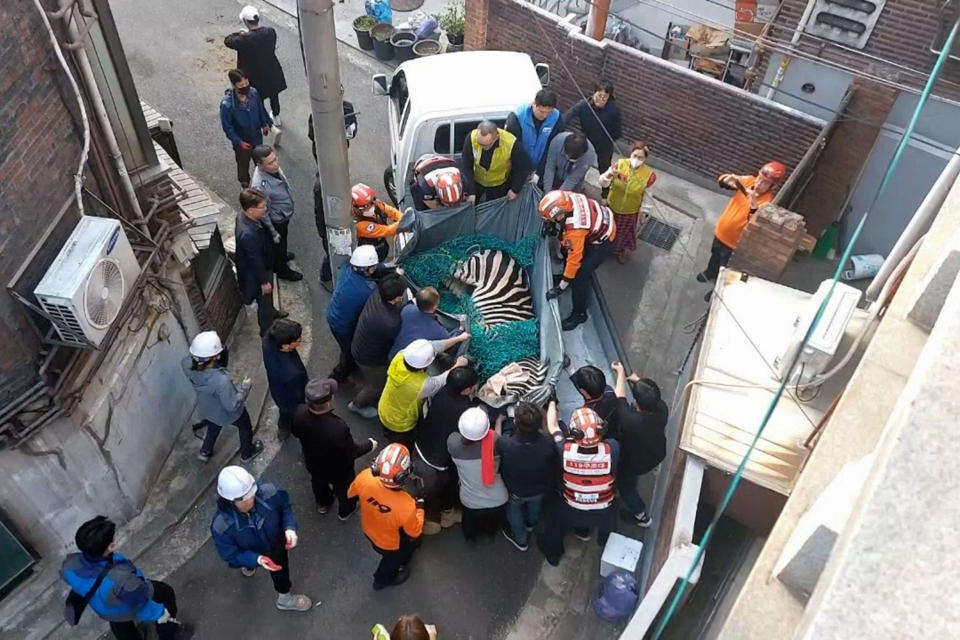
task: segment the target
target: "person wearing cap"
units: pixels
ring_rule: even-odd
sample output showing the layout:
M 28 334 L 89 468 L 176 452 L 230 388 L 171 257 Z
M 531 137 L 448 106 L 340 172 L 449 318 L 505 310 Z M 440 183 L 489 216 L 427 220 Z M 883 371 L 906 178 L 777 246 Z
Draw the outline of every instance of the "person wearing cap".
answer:
M 414 297 L 414 302 L 403 306 L 400 313 L 401 321 L 399 330 L 388 357 L 391 362 L 396 354 L 417 339 L 436 340 L 445 340 L 463 331 L 463 326 L 450 330 L 440 324 L 437 313 L 440 297 L 436 287 L 424 287 L 418 291 Z
M 538 546 L 550 565 L 557 566 L 564 552 L 564 537 L 571 529 L 580 540 L 589 541 L 591 528 L 598 528 L 598 542 L 602 547 L 616 524 L 615 509 L 615 480 L 620 454 L 619 442 L 612 438 L 605 438 L 603 422 L 592 409 L 582 407 L 574 411 L 565 437 L 557 417 L 557 402 L 551 399 L 547 411 L 547 426 L 556 444 L 560 470 L 559 494 L 555 496 L 548 510 L 545 525 L 537 540 Z
M 141 636 L 137 628 L 137 623 L 152 623 L 160 640 L 172 640 L 189 637 L 190 629 L 176 620 L 178 609 L 174 589 L 162 581 L 147 579 L 131 561 L 115 551 L 116 524 L 104 516 L 99 515 L 79 526 L 74 537 L 79 553 L 68 554 L 61 564 L 60 576 L 78 598 L 83 598 L 89 594 L 88 605 L 95 613 L 108 622 L 111 630 L 117 640 L 138 640 Z
M 304 392 L 308 379 L 308 375 L 298 351 L 302 341 L 302 324 L 289 319 L 276 319 L 262 340 L 262 354 L 270 393 L 279 410 L 278 427 L 278 436 L 281 441 L 289 437 L 294 410 L 305 401 Z
M 774 196 L 773 186 L 786 176 L 786 168 L 781 162 L 773 161 L 763 165 L 756 176 L 728 174 L 721 175 L 718 180 L 720 187 L 735 191 L 716 224 L 714 240 L 711 246 L 711 255 L 706 269 L 696 276 L 698 282 L 705 283 L 716 279 L 720 268 L 727 265 L 750 218 L 762 205 L 771 202 Z
M 340 383 L 344 383 L 349 375 L 356 371 L 357 365 L 351 353 L 352 340 L 360 315 L 370 295 L 378 287 L 375 278 L 379 268 L 379 260 L 375 248 L 369 245 L 360 245 L 354 249 L 348 262 L 344 262 L 339 269 L 335 287 L 326 309 L 326 318 L 331 332 L 340 349 L 339 361 L 330 376 Z
M 387 379 L 378 404 L 378 414 L 388 441 L 401 442 L 408 446 L 413 446 L 414 436 L 413 430 L 417 423 L 423 402 L 434 395 L 445 385 L 450 370 L 434 376 L 428 375 L 427 369 L 434 361 L 436 356 L 469 339 L 470 333 L 463 333 L 456 337 L 433 341 L 422 339 L 416 340 L 394 356 L 387 370 Z M 461 367 L 467 364 L 466 357 L 457 357 L 454 367 Z
M 621 513 L 625 518 L 643 528 L 649 527 L 652 523 L 646 504 L 637 491 L 637 483 L 640 477 L 654 470 L 666 457 L 666 443 L 665 430 L 670 410 L 662 399 L 658 385 L 650 378 L 640 378 L 636 373 L 626 376 L 622 363 L 614 362 L 610 366 L 617 374 L 616 387 L 617 404 L 616 409 L 620 426 L 621 461 L 618 468 L 616 481 L 618 492 L 625 508 Z M 628 385 L 636 407 L 631 407 L 627 399 Z
M 398 443 L 391 443 L 380 452 L 371 466 L 359 473 L 348 489 L 348 498 L 359 498 L 362 531 L 381 558 L 374 575 L 373 588 L 379 590 L 404 583 L 410 576 L 409 565 L 422 533 L 424 520 L 423 501 L 413 497 L 401 489 L 410 472 L 410 456 L 408 448 Z
M 241 10 L 240 19 L 246 30 L 232 33 L 225 37 L 224 46 L 237 51 L 237 68 L 242 69 L 248 74 L 251 83 L 257 90 L 265 102 L 269 99 L 274 122 L 277 128 L 281 127 L 279 94 L 287 88 L 282 67 L 276 55 L 277 32 L 272 28 L 260 25 L 259 11 L 254 6 L 248 5 Z
M 410 184 L 410 192 L 416 209 L 420 211 L 455 206 L 461 203 L 463 196 L 462 176 L 453 156 L 429 153 L 420 157 L 414 164 L 412 178 Z
M 373 245 L 376 249 L 378 256 L 381 261 L 385 260 L 389 252 L 389 245 L 387 239 L 397 235 L 402 215 L 401 211 L 377 198 L 373 188 L 359 182 L 351 188 L 352 215 L 355 222 L 355 228 L 358 245 Z
M 220 102 L 219 112 L 222 130 L 234 148 L 237 171 L 237 178 L 242 188 L 249 187 L 250 175 L 249 169 L 252 149 L 263 143 L 263 136 L 269 133 L 273 123 L 262 102 L 259 92 L 251 86 L 250 81 L 245 72 L 240 69 L 230 69 L 227 75 L 232 87 L 226 90 Z
M 378 445 L 372 437 L 360 442 L 354 441 L 347 423 L 334 412 L 334 395 L 338 388 L 337 381 L 329 378 L 313 378 L 306 384 L 305 403 L 297 407 L 293 414 L 292 427 L 293 435 L 300 441 L 305 466 L 311 477 L 311 485 L 319 514 L 326 514 L 336 497 L 338 505 L 338 517 L 342 521 L 350 517 L 357 508 L 357 498 L 347 498 L 347 491 L 355 476 L 354 461 L 372 451 Z
M 248 471 L 238 466 L 226 466 L 219 473 L 217 488 L 218 493 L 217 508 L 210 527 L 213 541 L 220 556 L 231 568 L 239 568 L 244 576 L 252 577 L 258 567 L 262 567 L 269 573 L 278 596 L 276 602 L 277 610 L 307 611 L 313 606 L 309 596 L 291 593 L 289 553 L 298 543 L 297 526 L 287 492 L 271 483 L 258 483 Z
M 479 535 L 495 536 L 502 530 L 504 519 L 504 506 L 510 497 L 500 474 L 500 457 L 496 452 L 497 432 L 491 428 L 487 412 L 481 406 L 465 410 L 458 420 L 458 432 L 450 434 L 447 443 L 448 451 L 457 469 L 460 488 L 460 500 L 463 506 L 461 524 L 464 537 L 469 542 L 475 542 Z
M 596 151 L 583 133 L 577 132 L 562 132 L 554 138 L 548 149 L 544 165 L 543 184 L 546 191 L 557 189 L 568 191 L 581 191 L 587 171 L 596 164 Z
M 240 385 L 235 385 L 224 365 L 225 350 L 219 337 L 215 331 L 205 331 L 196 336 L 189 347 L 190 355 L 182 360 L 182 368 L 197 394 L 197 409 L 207 425 L 202 447 L 197 458 L 206 463 L 213 454 L 215 443 L 223 426 L 236 425 L 239 434 L 241 461 L 248 461 L 263 451 L 263 442 L 253 440 L 251 419 L 244 405 L 253 383 L 249 377 L 243 379 Z

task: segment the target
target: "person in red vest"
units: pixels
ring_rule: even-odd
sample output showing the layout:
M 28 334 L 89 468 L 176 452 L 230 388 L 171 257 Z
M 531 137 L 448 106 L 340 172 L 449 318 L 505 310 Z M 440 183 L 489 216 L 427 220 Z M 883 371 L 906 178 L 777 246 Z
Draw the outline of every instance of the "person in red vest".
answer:
M 558 421 L 556 402 L 552 400 L 547 409 L 547 426 L 556 443 L 561 473 L 560 491 L 549 510 L 547 521 L 537 541 L 541 551 L 550 565 L 557 566 L 564 552 L 564 536 L 572 529 L 578 539 L 589 541 L 592 527 L 598 528 L 598 542 L 603 545 L 616 524 L 615 497 L 615 480 L 620 448 L 616 439 L 604 439 L 605 425 L 593 409 L 582 407 L 574 411 L 568 428 L 564 430 Z

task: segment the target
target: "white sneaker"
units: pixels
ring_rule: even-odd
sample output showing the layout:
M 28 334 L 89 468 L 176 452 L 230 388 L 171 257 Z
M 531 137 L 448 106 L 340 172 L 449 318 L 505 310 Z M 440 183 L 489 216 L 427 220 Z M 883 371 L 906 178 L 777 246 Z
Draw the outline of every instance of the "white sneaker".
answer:
M 282 127 L 282 123 L 281 118 L 279 114 L 272 116 L 273 122 L 274 122 L 274 126 L 278 128 Z
M 307 595 L 289 594 L 279 594 L 276 601 L 276 606 L 278 610 L 299 611 L 308 611 L 313 605 L 312 601 Z
M 348 405 L 348 409 L 361 416 L 365 418 L 375 418 L 379 415 L 376 407 L 365 407 L 363 408 L 357 407 L 352 400 Z

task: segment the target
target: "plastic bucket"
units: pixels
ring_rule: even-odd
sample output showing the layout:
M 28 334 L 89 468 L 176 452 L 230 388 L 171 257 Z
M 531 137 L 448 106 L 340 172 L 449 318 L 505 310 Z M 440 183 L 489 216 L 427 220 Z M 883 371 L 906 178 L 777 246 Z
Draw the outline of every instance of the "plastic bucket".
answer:
M 877 254 L 863 254 L 851 256 L 848 264 L 845 268 L 842 274 L 843 279 L 849 281 L 867 278 L 871 278 L 877 274 L 881 267 L 884 261 L 884 256 Z
M 415 34 L 410 31 L 396 31 L 390 39 L 390 41 L 393 46 L 396 58 L 401 62 L 413 59 L 415 55 L 413 51 L 413 45 L 416 40 Z
M 374 43 L 370 31 L 373 27 L 367 28 L 358 27 L 358 22 L 365 19 L 369 18 L 369 16 L 360 16 L 353 21 L 353 26 L 358 42 L 359 47 L 364 50 L 371 51 L 374 47 Z
M 423 57 L 438 54 L 442 49 L 442 47 L 438 41 L 434 40 L 419 40 L 413 46 L 413 52 L 418 57 Z
M 391 24 L 381 23 L 373 27 L 370 32 L 373 42 L 373 48 L 376 58 L 382 61 L 389 61 L 394 57 L 395 53 L 394 47 L 391 43 L 391 39 L 395 32 L 394 28 Z

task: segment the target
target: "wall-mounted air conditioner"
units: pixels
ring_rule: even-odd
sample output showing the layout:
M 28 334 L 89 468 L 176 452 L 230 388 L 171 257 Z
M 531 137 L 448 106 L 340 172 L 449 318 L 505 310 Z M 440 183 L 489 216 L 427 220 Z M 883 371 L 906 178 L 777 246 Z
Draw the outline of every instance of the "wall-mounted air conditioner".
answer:
M 140 268 L 126 236 L 118 220 L 84 215 L 34 291 L 39 304 L 52 320 L 61 340 L 66 343 L 82 347 L 98 347 L 118 313 L 140 272 Z
M 810 0 L 813 6 L 804 30 L 807 33 L 854 48 L 861 49 L 865 47 L 884 8 L 886 0 Z

